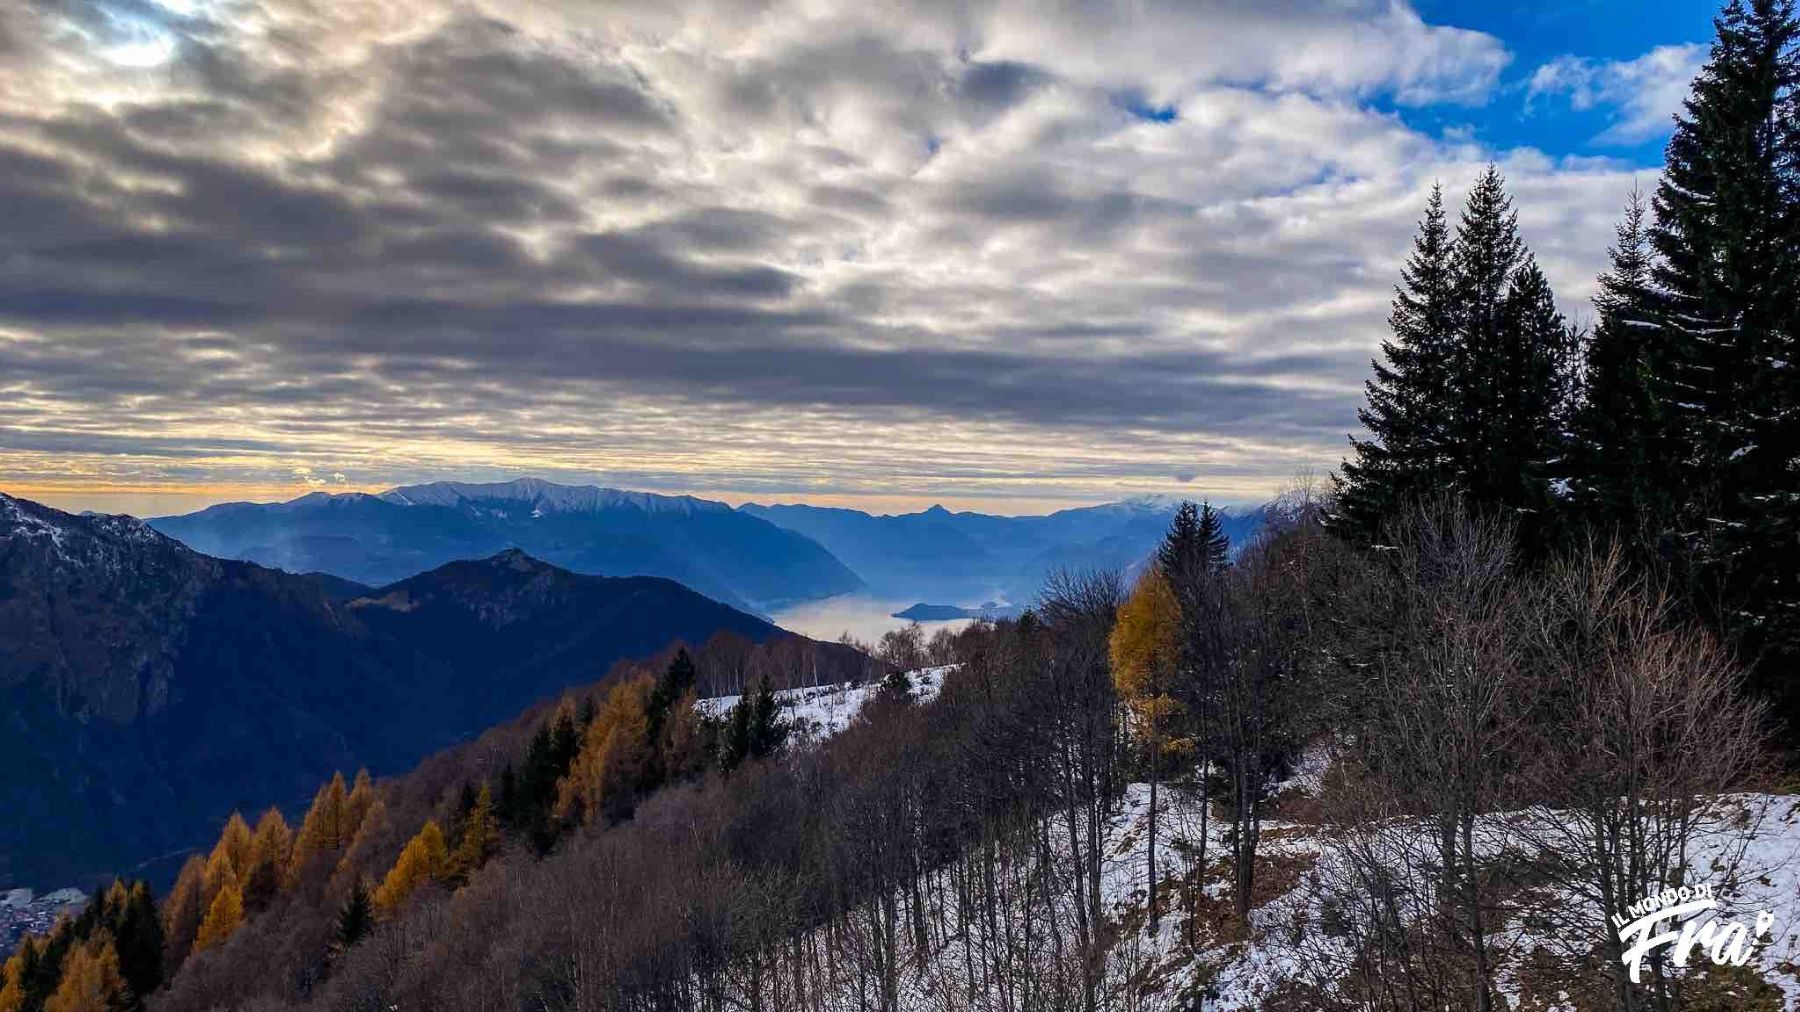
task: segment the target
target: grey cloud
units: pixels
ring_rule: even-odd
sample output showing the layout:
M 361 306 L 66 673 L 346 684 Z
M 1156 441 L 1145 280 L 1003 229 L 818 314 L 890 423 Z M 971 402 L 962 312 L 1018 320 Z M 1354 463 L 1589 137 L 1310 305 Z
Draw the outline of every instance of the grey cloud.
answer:
M 1245 66 L 1258 55 L 1205 49 L 1179 62 L 1192 100 L 1213 103 L 1170 125 L 1134 123 L 1112 100 L 1122 87 L 1165 100 L 1169 61 L 1154 25 L 1191 26 L 1175 8 L 1139 11 L 1146 24 L 1092 28 L 1118 58 L 1104 79 L 1062 40 L 1083 32 L 1075 13 L 1017 23 L 1015 7 L 855 9 L 802 27 L 782 3 L 718 11 L 717 26 L 623 5 L 593 24 L 555 7 L 334 6 L 269 0 L 262 34 L 135 0 L 110 10 L 160 22 L 174 43 L 169 66 L 123 69 L 44 25 L 90 15 L 83 4 L 0 17 L 0 44 L 21 52 L 0 82 L 0 390 L 0 468 L 54 474 L 58 455 L 135 475 L 219 473 L 285 473 L 286 459 L 328 454 L 419 474 L 466 464 L 470 445 L 504 458 L 615 461 L 667 454 L 641 471 L 667 486 L 680 461 L 727 460 L 740 487 L 773 489 L 825 467 L 841 487 L 1010 488 L 1004 475 L 1037 475 L 1057 495 L 1119 481 L 1286 478 L 1298 460 L 1334 463 L 1379 329 L 1387 287 L 1426 183 L 1464 158 L 1372 111 L 1270 83 L 1338 79 L 1313 65 Z M 1402 8 L 1234 5 L 1219 28 L 1241 39 L 1292 29 L 1326 53 Z M 1343 87 L 1428 78 L 1419 49 L 1442 56 L 1451 83 L 1484 73 L 1454 64 L 1472 43 L 1419 30 L 1394 49 L 1363 52 Z M 109 103 L 63 93 L 28 107 L 5 104 L 54 55 L 88 87 L 123 82 Z M 1553 169 L 1531 177 L 1550 194 L 1566 183 Z M 462 448 L 433 463 L 434 440 Z

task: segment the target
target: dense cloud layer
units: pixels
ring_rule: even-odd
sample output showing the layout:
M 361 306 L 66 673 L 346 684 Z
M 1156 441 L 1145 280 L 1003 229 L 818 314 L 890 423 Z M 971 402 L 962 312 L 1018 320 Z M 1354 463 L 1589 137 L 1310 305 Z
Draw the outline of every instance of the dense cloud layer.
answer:
M 1608 164 L 1560 162 L 1415 132 L 1385 107 L 1486 102 L 1509 56 L 1493 37 L 1424 23 L 1408 6 L 1378 0 L 1107 4 L 739 2 L 401 2 L 397 0 L 25 0 L 0 22 L 0 471 L 15 485 L 282 482 L 338 472 L 364 484 L 505 470 L 777 497 L 873 492 L 951 498 L 1090 499 L 1190 482 L 1226 496 L 1251 496 L 1338 459 L 1412 225 L 1433 179 L 1459 188 L 1491 157 L 1511 175 L 1526 230 L 1572 311 L 1584 299 L 1630 174 Z

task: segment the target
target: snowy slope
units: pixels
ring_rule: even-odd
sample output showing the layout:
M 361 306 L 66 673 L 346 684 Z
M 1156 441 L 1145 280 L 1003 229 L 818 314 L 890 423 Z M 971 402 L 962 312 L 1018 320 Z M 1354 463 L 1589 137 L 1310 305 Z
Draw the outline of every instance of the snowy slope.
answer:
M 776 695 L 786 718 L 790 720 L 803 740 L 820 740 L 836 734 L 849 726 L 866 702 L 880 690 L 880 682 L 847 683 L 778 691 Z M 915 670 L 908 673 L 916 699 L 922 702 L 935 697 L 946 674 L 955 669 L 953 665 Z M 701 700 L 698 704 L 699 710 L 712 716 L 722 716 L 736 706 L 741 697 L 734 695 Z

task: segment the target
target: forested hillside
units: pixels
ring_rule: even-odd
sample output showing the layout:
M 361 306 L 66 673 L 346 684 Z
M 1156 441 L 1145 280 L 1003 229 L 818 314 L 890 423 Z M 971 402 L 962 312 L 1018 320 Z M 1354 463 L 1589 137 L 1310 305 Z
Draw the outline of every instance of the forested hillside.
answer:
M 618 660 L 654 654 L 678 639 L 699 644 L 723 632 L 752 643 L 789 637 L 777 627 L 663 579 L 582 577 L 513 552 L 455 563 L 376 591 L 200 555 L 131 518 L 71 515 L 0 494 L 0 789 L 0 885 L 46 887 L 128 870 L 163 884 L 175 871 L 166 859 L 195 845 L 237 805 L 298 805 L 330 770 L 365 765 L 383 774 L 402 772 L 433 751 L 469 737 L 530 703 L 600 677 Z M 855 655 L 843 648 L 807 641 L 803 651 L 828 668 Z

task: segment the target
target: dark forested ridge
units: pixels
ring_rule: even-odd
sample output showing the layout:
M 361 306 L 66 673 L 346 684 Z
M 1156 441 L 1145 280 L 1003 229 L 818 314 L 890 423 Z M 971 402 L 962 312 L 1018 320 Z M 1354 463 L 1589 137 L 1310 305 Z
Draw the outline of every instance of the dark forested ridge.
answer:
M 121 869 L 192 846 L 235 806 L 299 803 L 334 768 L 400 771 L 431 752 L 570 685 L 594 681 L 621 659 L 652 654 L 679 640 L 700 643 L 722 632 L 760 642 L 787 637 L 773 625 L 657 577 L 602 578 L 573 574 L 514 552 L 447 566 L 375 591 L 201 555 L 127 517 L 75 516 L 0 495 L 0 689 L 7 733 L 0 735 L 0 809 L 0 882 L 40 886 Z

